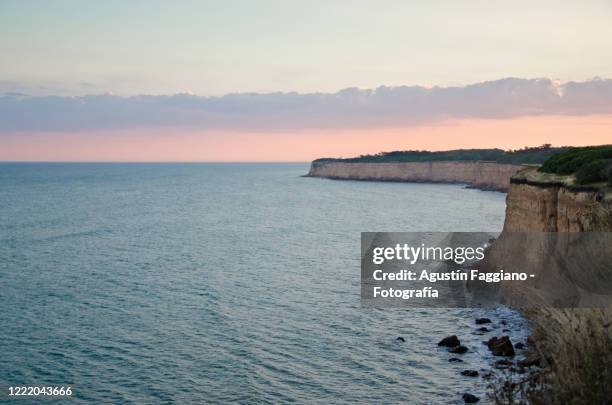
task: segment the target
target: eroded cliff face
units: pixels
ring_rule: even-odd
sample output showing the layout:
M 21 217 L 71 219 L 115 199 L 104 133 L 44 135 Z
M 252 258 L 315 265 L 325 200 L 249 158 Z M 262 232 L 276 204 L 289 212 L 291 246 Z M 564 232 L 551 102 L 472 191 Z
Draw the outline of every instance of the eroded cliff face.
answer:
M 491 162 L 467 161 L 441 161 L 437 162 L 378 163 L 354 163 L 336 162 L 312 164 L 308 176 L 336 179 L 386 181 L 425 182 L 456 183 L 465 183 L 475 188 L 490 190 L 507 191 L 511 177 L 525 166 L 520 165 L 502 164 Z
M 504 232 L 555 232 L 612 231 L 612 201 L 606 199 L 604 194 L 597 190 L 579 191 L 572 190 L 562 185 L 548 184 L 530 184 L 518 181 L 512 180 L 506 200 L 507 204 Z
M 503 231 L 486 255 L 480 267 L 487 271 L 524 272 L 536 276 L 528 284 L 509 282 L 503 283 L 500 291 L 503 302 L 511 305 L 541 307 L 582 307 L 597 306 L 602 302 L 606 303 L 612 288 L 612 196 L 603 189 L 577 190 L 562 184 L 551 182 L 529 182 L 520 174 L 511 180 L 507 198 L 506 216 Z

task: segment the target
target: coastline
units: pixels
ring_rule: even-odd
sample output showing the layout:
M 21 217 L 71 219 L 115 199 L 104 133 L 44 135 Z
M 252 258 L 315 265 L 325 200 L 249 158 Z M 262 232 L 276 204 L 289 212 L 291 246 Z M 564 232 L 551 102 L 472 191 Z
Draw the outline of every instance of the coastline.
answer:
M 609 310 L 537 308 L 523 308 L 519 311 L 531 328 L 517 332 L 503 326 L 504 319 L 487 320 L 496 327 L 490 329 L 485 326 L 470 332 L 489 336 L 489 340 L 483 342 L 495 357 L 489 361 L 491 370 L 463 370 L 462 376 L 481 376 L 483 381 L 489 381 L 489 397 L 497 403 L 553 398 L 562 401 L 577 397 L 573 390 L 591 390 L 594 401 L 606 395 L 605 388 L 594 389 L 590 379 L 605 376 L 606 354 L 609 350 L 610 335 L 607 326 L 612 318 Z M 562 243 L 553 244 L 543 251 L 540 246 L 520 246 L 508 235 L 514 232 L 548 232 L 557 233 L 580 232 L 612 232 L 612 198 L 607 187 L 595 185 L 576 185 L 572 176 L 564 176 L 537 172 L 534 166 L 523 166 L 507 178 L 507 188 L 496 187 L 495 191 L 507 191 L 504 226 L 501 234 L 487 253 L 486 261 L 504 263 L 504 252 L 522 252 L 518 257 L 538 257 L 534 263 L 513 263 L 521 267 L 530 264 L 534 273 L 552 267 L 545 259 L 567 247 Z M 464 183 L 469 187 L 490 190 L 466 181 L 440 180 L 439 173 L 432 175 L 432 162 L 409 165 L 413 168 L 429 170 L 413 173 L 402 171 L 407 166 L 397 163 L 369 163 L 363 175 L 354 175 L 354 171 L 360 168 L 359 163 L 329 163 L 317 167 L 313 164 L 307 176 L 341 180 L 428 183 Z M 571 361 L 586 363 L 596 370 L 594 377 L 585 371 L 576 378 Z M 516 291 L 502 287 L 502 297 L 510 303 Z M 528 333 L 527 339 L 515 341 L 520 334 Z M 449 336 L 443 339 L 452 339 L 459 346 L 458 336 Z M 461 358 L 451 358 L 451 362 L 462 364 Z M 574 325 L 583 325 L 583 331 L 576 330 Z M 448 168 L 451 162 L 442 162 Z M 569 374 L 574 380 L 568 382 Z
M 350 178 L 338 176 L 315 176 L 308 174 L 300 176 L 306 178 L 319 178 L 328 180 L 341 181 L 371 182 L 392 183 L 401 183 L 424 184 L 458 185 L 462 185 L 468 189 L 474 189 L 483 191 L 487 191 L 503 193 L 507 193 L 507 188 L 501 187 L 493 187 L 479 186 L 463 181 L 447 181 L 425 180 L 407 180 L 399 178 L 384 178 L 380 179 L 358 178 Z
M 506 212 L 503 231 L 488 253 L 486 266 L 494 267 L 502 263 L 507 266 L 524 269 L 536 274 L 567 274 L 573 267 L 581 271 L 575 275 L 581 280 L 600 278 L 594 265 L 580 266 L 571 252 L 583 252 L 594 251 L 588 237 L 580 237 L 580 233 L 603 233 L 612 231 L 612 198 L 606 186 L 575 186 L 573 176 L 562 176 L 532 171 L 523 171 L 512 178 L 506 201 Z M 598 403 L 611 394 L 601 380 L 609 378 L 610 342 L 609 322 L 612 315 L 609 307 L 599 308 L 588 304 L 598 295 L 583 289 L 571 289 L 563 294 L 576 305 L 564 308 L 551 303 L 547 305 L 534 301 L 533 307 L 523 308 L 523 313 L 533 326 L 525 358 L 515 364 L 529 367 L 529 374 L 520 368 L 493 387 L 495 398 L 503 403 L 518 399 L 553 401 L 564 403 L 580 398 L 590 403 Z M 522 242 L 511 236 L 517 232 L 542 233 L 561 236 L 549 240 L 546 244 Z M 508 286 L 501 296 L 509 302 L 524 293 Z M 609 252 L 596 250 L 600 253 L 596 260 L 604 269 L 611 258 Z M 514 252 L 521 252 L 517 260 L 508 261 L 503 257 Z M 573 262 L 558 262 L 554 257 L 570 258 Z
M 367 163 L 355 162 L 322 162 L 313 161 L 306 177 L 316 177 L 337 180 L 375 181 L 395 182 L 454 184 L 464 184 L 471 188 L 489 191 L 507 192 L 511 177 L 520 171 L 531 166 L 525 165 L 501 163 L 473 160 L 475 161 L 444 161 Z

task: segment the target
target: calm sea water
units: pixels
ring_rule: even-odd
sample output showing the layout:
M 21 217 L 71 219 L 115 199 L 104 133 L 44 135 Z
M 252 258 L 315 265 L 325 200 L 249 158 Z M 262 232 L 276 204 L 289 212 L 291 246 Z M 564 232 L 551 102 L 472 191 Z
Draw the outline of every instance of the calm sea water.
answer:
M 361 308 L 359 292 L 360 231 L 501 231 L 504 214 L 504 194 L 466 189 L 459 185 L 347 182 L 299 177 L 308 171 L 307 164 L 0 164 L 0 385 L 29 384 L 73 384 L 77 400 L 104 403 L 212 402 L 273 403 L 283 402 L 460 403 L 461 392 L 484 394 L 485 381 L 459 376 L 460 369 L 487 367 L 480 336 L 470 334 L 475 316 L 504 316 L 512 323 L 521 320 L 505 310 L 414 310 Z M 463 364 L 448 363 L 449 355 L 435 345 L 442 336 L 459 333 L 471 348 Z

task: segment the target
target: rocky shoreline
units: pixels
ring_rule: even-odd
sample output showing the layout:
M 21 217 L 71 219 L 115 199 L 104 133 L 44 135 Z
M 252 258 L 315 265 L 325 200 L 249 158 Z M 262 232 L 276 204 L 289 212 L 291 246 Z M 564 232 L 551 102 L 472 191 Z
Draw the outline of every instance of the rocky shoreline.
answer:
M 515 331 L 511 330 L 507 320 L 503 317 L 483 318 L 474 318 L 471 332 L 464 331 L 458 335 L 451 335 L 443 338 L 436 344 L 439 348 L 449 353 L 448 362 L 456 365 L 459 375 L 466 378 L 479 378 L 487 382 L 489 390 L 501 381 L 506 381 L 509 374 L 516 376 L 525 376 L 521 378 L 537 378 L 540 366 L 540 359 L 529 339 L 522 339 L 518 336 L 510 337 Z M 476 369 L 470 366 L 469 360 L 464 360 L 464 354 L 473 351 L 479 351 L 479 348 L 463 344 L 461 340 L 466 337 L 467 333 L 484 337 L 481 343 L 488 349 L 488 353 L 482 355 L 488 359 L 489 367 Z M 484 399 L 472 392 L 463 392 L 460 396 L 465 403 L 476 403 Z

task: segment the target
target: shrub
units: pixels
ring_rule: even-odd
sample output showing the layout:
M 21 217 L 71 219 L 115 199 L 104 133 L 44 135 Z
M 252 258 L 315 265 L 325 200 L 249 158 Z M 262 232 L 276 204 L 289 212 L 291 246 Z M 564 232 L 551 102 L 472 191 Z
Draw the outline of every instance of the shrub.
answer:
M 552 173 L 563 175 L 569 175 L 575 173 L 584 165 L 600 160 L 612 159 L 612 145 L 607 145 L 603 146 L 599 146 L 572 148 L 564 152 L 556 154 L 545 161 L 538 171 Z
M 606 172 L 607 162 L 600 160 L 599 160 L 585 164 L 578 169 L 575 174 L 577 183 L 582 185 L 590 183 L 600 182 L 606 180 Z
M 607 173 L 608 183 L 611 187 L 612 185 L 612 165 L 609 167 L 608 168 Z
M 333 162 L 348 162 L 352 163 L 359 162 L 417 162 L 440 161 L 494 161 L 500 163 L 527 164 L 540 164 L 556 154 L 568 151 L 570 147 L 553 147 L 548 144 L 537 147 L 526 147 L 521 149 L 505 151 L 501 149 L 465 149 L 442 151 L 424 151 L 414 150 L 382 152 L 376 154 L 366 155 L 350 158 L 324 158 L 318 159 L 313 162 L 314 165 Z
M 610 308 L 596 309 L 549 309 L 530 309 L 527 314 L 533 323 L 533 338 L 537 352 L 545 361 L 545 368 L 538 372 L 522 375 L 505 375 L 493 384 L 492 396 L 496 404 L 571 405 L 588 405 L 609 403 L 612 393 L 612 331 L 609 327 L 612 320 L 612 312 Z
M 545 336 L 545 341 L 541 344 L 548 347 L 543 351 L 550 356 L 551 372 L 547 377 L 548 389 L 544 389 L 543 395 L 532 395 L 533 399 L 545 397 L 546 403 L 561 404 L 600 404 L 607 403 L 612 396 L 612 366 L 612 336 L 609 327 L 612 314 L 609 308 L 603 309 L 553 309 L 539 313 L 533 317 L 535 330 Z

